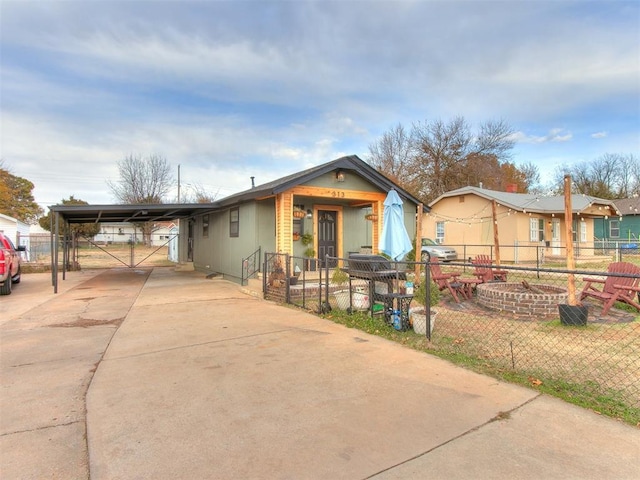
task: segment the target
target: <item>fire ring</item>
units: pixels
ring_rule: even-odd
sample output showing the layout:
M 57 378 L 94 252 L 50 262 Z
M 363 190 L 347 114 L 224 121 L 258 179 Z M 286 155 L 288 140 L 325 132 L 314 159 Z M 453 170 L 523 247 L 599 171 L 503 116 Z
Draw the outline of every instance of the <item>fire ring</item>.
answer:
M 493 310 L 509 312 L 519 316 L 536 318 L 558 317 L 558 304 L 563 304 L 567 302 L 567 290 L 563 288 L 538 284 L 524 285 L 520 283 L 492 282 L 477 285 L 477 299 L 478 303 Z

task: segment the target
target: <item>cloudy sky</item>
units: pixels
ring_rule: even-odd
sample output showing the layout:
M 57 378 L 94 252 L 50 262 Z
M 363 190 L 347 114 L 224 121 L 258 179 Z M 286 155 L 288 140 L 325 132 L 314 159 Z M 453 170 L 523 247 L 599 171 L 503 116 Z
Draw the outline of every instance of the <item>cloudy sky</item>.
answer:
M 198 187 L 220 198 L 250 187 L 252 175 L 258 184 L 353 153 L 367 160 L 369 145 L 393 126 L 463 116 L 473 127 L 484 121 L 503 119 L 517 131 L 513 162 L 537 164 L 543 176 L 557 165 L 593 160 L 604 153 L 640 153 L 640 2 L 611 0 L 442 1 L 320 0 L 208 1 L 0 0 L 1 82 L 1 158 L 12 173 L 33 181 L 36 201 L 48 206 L 72 195 L 94 204 L 115 202 L 105 182 L 118 180 L 117 162 L 129 155 L 163 155 L 177 174 L 180 165 L 182 192 Z

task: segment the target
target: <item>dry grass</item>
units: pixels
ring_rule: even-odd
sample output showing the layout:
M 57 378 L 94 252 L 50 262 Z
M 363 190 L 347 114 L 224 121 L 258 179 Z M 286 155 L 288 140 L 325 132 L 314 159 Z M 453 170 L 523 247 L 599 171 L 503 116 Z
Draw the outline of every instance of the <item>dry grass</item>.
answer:
M 132 267 L 143 266 L 148 267 L 171 266 L 175 264 L 168 260 L 168 248 L 166 245 L 161 247 L 149 247 L 142 245 L 123 245 L 119 244 L 98 247 L 90 246 L 80 248 L 78 252 L 78 261 L 82 269 L 100 269 L 120 267 Z

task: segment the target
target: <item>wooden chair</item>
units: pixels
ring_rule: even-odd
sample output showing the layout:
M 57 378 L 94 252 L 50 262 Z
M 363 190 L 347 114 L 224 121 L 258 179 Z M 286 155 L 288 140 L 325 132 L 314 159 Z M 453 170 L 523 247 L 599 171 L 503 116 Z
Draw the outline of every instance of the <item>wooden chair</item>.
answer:
M 483 282 L 496 281 L 502 281 L 506 282 L 508 272 L 505 270 L 498 269 L 492 266 L 491 258 L 487 255 L 481 255 L 477 255 L 472 262 L 475 268 L 474 275 Z
M 606 279 L 586 277 L 582 279 L 587 282 L 584 287 L 580 295 L 580 300 L 591 297 L 603 302 L 603 306 L 602 315 L 606 315 L 609 310 L 617 301 L 629 304 L 640 311 L 640 305 L 637 300 L 638 292 L 640 292 L 638 285 L 640 281 L 640 267 L 627 262 L 614 262 L 609 265 L 607 273 L 612 274 L 630 275 L 624 276 L 607 275 Z M 602 285 L 601 289 L 596 288 L 595 284 Z
M 440 291 L 447 289 L 451 294 L 456 302 L 460 304 L 460 295 L 463 299 L 467 299 L 467 291 L 464 284 L 459 277 L 460 275 L 456 273 L 443 273 L 441 269 L 440 264 L 437 257 L 431 257 L 430 270 L 431 279 L 436 285 Z

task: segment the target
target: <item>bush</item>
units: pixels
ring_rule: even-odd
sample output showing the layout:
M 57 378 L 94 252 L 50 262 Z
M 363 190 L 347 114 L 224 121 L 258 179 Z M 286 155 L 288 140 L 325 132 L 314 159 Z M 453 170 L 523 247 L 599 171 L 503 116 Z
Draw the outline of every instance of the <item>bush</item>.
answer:
M 426 297 L 426 282 L 422 282 L 414 291 L 414 301 L 421 305 L 424 305 L 424 301 Z M 432 281 L 430 289 L 430 305 L 433 306 L 437 305 L 440 299 L 440 292 L 437 286 Z

